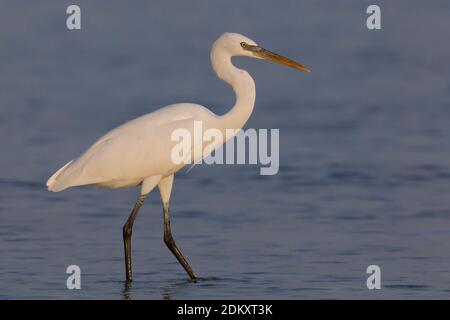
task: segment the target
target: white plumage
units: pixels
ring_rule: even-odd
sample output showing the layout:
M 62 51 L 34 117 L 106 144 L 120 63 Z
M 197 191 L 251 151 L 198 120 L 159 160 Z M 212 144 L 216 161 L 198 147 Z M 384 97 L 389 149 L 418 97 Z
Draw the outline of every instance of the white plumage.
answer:
M 218 122 L 218 117 L 206 108 L 195 104 L 183 103 L 168 106 L 130 121 L 112 130 L 102 137 L 78 158 L 69 162 L 48 179 L 47 186 L 50 191 L 58 192 L 73 186 L 90 185 L 111 188 L 121 188 L 135 186 L 143 182 L 146 178 L 159 175 L 165 177 L 175 172 L 183 166 L 172 163 L 171 158 L 171 151 L 177 141 L 171 141 L 171 133 L 176 129 L 184 128 L 193 133 L 194 121 L 201 121 L 208 126 Z

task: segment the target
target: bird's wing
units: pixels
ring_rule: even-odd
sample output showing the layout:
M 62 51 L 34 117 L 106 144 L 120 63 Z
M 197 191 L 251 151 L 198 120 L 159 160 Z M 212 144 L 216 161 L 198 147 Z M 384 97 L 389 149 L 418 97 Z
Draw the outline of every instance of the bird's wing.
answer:
M 176 167 L 171 158 L 171 151 L 176 142 L 171 140 L 171 135 L 175 129 L 183 128 L 193 133 L 194 120 L 198 119 L 198 110 L 189 105 L 190 109 L 180 105 L 178 108 L 170 107 L 159 114 L 153 113 L 146 115 L 131 121 L 111 131 L 101 138 L 83 154 L 55 173 L 47 182 L 49 190 L 57 192 L 73 186 L 104 183 L 114 181 L 128 181 L 137 184 L 146 177 L 158 174 L 163 174 L 172 170 Z M 199 144 L 195 140 L 192 147 Z

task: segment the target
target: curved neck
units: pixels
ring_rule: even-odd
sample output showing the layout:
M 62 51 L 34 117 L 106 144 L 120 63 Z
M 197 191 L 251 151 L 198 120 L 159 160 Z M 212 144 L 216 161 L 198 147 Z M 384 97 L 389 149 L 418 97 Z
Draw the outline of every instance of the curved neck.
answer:
M 226 113 L 220 117 L 220 124 L 223 128 L 221 129 L 239 129 L 243 127 L 249 118 L 253 110 L 256 95 L 255 84 L 252 77 L 244 70 L 239 69 L 234 66 L 231 61 L 231 56 L 224 50 L 219 47 L 212 46 L 211 57 L 212 66 L 218 77 L 227 83 L 233 88 L 236 97 L 236 101 L 233 107 Z

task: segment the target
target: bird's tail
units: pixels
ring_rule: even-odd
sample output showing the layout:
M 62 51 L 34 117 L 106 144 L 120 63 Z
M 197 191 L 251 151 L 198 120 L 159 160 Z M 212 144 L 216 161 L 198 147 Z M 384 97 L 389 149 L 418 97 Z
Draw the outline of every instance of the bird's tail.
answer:
M 64 184 L 60 183 L 58 183 L 58 178 L 63 171 L 74 161 L 72 160 L 71 160 L 56 172 L 48 179 L 46 183 L 48 190 L 54 192 L 58 192 L 63 190 L 67 188 L 68 186 Z

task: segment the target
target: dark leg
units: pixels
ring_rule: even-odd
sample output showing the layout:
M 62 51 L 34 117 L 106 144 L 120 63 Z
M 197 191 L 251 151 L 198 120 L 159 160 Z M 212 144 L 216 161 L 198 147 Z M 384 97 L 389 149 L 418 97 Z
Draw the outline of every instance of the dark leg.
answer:
M 132 230 L 133 224 L 140 209 L 147 195 L 141 195 L 138 199 L 134 207 L 123 228 L 123 236 L 124 244 L 125 258 L 126 280 L 129 283 L 132 279 L 131 256 L 131 242 Z
M 172 236 L 170 222 L 169 207 L 168 203 L 163 203 L 164 217 L 164 241 L 167 246 L 170 250 L 175 256 L 188 274 L 192 280 L 197 278 L 191 267 L 190 267 L 188 263 L 181 253 L 176 244 Z

